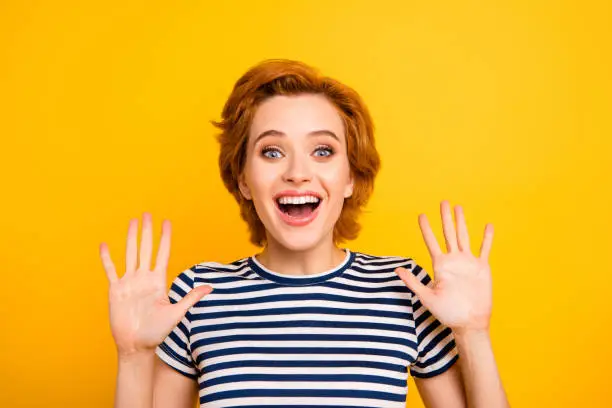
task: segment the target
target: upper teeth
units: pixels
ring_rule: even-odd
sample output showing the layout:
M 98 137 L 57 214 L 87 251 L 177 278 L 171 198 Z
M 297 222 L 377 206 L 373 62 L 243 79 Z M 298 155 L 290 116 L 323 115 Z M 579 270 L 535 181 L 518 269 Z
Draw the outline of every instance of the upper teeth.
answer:
M 279 204 L 298 204 L 313 203 L 317 203 L 321 200 L 318 197 L 314 196 L 306 195 L 308 196 L 284 196 L 279 198 L 278 200 Z

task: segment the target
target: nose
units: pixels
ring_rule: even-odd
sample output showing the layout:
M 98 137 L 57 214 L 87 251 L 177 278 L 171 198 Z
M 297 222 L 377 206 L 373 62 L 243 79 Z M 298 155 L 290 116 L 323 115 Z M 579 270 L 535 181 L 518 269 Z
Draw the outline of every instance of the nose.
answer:
M 299 184 L 311 181 L 312 177 L 311 170 L 308 161 L 303 159 L 299 157 L 294 157 L 287 161 L 287 166 L 283 175 L 283 180 L 289 183 Z

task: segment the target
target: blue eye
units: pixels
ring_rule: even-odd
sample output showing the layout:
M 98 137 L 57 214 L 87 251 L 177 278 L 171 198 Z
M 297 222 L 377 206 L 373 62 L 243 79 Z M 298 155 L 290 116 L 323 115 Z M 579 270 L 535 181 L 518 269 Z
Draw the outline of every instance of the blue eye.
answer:
M 274 147 L 268 147 L 270 146 L 263 148 L 261 154 L 265 157 L 273 159 L 278 158 L 280 158 L 282 155 L 279 149 Z
M 320 157 L 328 157 L 332 155 L 333 155 L 334 152 L 332 148 L 328 146 L 318 146 L 315 150 L 315 156 Z M 318 154 L 319 152 L 324 153 L 322 154 Z

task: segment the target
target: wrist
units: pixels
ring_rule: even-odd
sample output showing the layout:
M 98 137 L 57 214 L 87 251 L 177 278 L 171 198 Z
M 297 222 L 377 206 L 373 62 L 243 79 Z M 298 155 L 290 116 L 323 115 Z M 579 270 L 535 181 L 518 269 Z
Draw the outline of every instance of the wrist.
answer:
M 146 362 L 152 359 L 155 355 L 155 349 L 149 349 L 145 350 L 118 350 L 117 355 L 119 363 L 125 363 L 136 364 Z
M 490 336 L 488 328 L 476 329 L 456 328 L 458 329 L 453 329 L 454 338 L 458 346 L 480 345 L 490 341 Z

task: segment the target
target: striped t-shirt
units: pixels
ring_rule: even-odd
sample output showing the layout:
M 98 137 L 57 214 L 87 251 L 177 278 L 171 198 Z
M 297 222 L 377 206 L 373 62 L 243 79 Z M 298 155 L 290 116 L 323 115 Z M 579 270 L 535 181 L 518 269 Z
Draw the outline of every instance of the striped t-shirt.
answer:
M 321 406 L 338 408 L 371 407 L 405 408 L 408 374 L 417 377 L 431 377 L 443 372 L 457 360 L 458 356 L 452 332 L 435 318 L 396 274 L 393 270 L 400 266 L 407 268 L 425 284 L 431 284 L 429 275 L 410 258 L 390 256 L 373 256 L 345 249 L 346 257 L 338 267 L 320 274 L 301 276 L 282 274 L 268 270 L 253 256 L 227 264 L 204 262 L 185 270 L 174 280 L 168 295 L 173 304 L 195 287 L 207 284 L 215 289 L 193 306 L 155 352 L 158 356 L 177 371 L 198 382 L 200 407 L 300 407 Z

